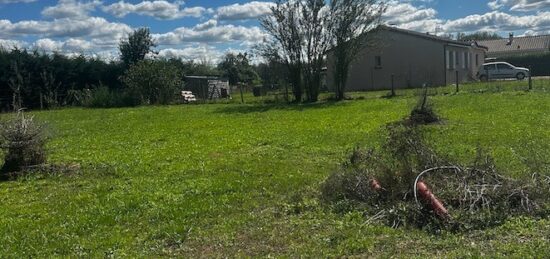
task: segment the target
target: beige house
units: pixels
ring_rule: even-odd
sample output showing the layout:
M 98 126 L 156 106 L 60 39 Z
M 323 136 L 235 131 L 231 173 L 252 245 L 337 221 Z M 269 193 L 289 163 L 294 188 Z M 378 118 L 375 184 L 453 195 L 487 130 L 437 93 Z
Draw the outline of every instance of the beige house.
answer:
M 433 86 L 441 86 L 455 83 L 457 72 L 459 82 L 472 81 L 476 79 L 476 75 L 485 58 L 486 48 L 475 43 L 469 43 L 451 40 L 424 33 L 385 26 L 380 26 L 372 32 L 368 39 L 374 39 L 375 44 L 367 47 L 360 53 L 350 69 L 346 90 L 353 91 L 391 89 L 392 79 L 395 88 L 405 88 L 420 87 L 424 85 Z M 327 56 L 327 88 L 333 86 L 332 56 L 329 52 Z

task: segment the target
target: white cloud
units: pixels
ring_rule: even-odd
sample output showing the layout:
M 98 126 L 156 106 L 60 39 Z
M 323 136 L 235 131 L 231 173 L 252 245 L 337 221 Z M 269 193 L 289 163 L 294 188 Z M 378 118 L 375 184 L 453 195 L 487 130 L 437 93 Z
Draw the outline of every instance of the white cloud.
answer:
M 88 17 L 83 19 L 69 19 L 71 18 L 56 19 L 52 21 L 33 21 L 35 20 L 22 21 L 14 23 L 8 20 L 0 20 L 0 36 L 21 36 L 34 35 L 44 37 L 90 37 L 104 39 L 119 39 L 133 30 L 128 25 L 121 23 L 115 23 L 109 22 L 103 18 L 99 17 Z
M 75 0 L 59 0 L 58 4 L 54 6 L 47 7 L 41 12 L 43 16 L 47 17 L 56 18 L 80 18 L 87 17 L 90 12 L 95 10 L 97 6 L 101 5 L 103 3 L 98 0 L 88 1 L 90 2 L 82 2 Z
M 229 25 L 224 25 L 222 26 L 213 26 L 209 28 L 193 28 L 181 27 L 167 33 L 161 34 L 152 34 L 158 44 L 163 45 L 173 45 L 185 43 L 223 43 L 239 41 L 244 42 L 259 42 L 263 40 L 266 35 L 259 27 L 249 27 Z
M 383 18 L 385 20 L 389 23 L 393 23 L 400 24 L 424 20 L 433 19 L 437 16 L 437 11 L 431 8 L 422 8 L 416 7 L 408 3 L 390 2 L 387 11 L 384 13 Z
M 390 1 L 388 7 L 387 11 L 383 14 L 382 19 L 388 24 L 396 25 L 399 27 L 406 29 L 423 32 L 434 32 L 440 30 L 443 20 L 437 18 L 437 11 L 432 8 L 417 7 L 409 3 L 402 3 L 395 1 Z
M 154 17 L 161 20 L 171 20 L 186 17 L 201 17 L 207 10 L 203 7 L 189 7 L 181 8 L 183 1 L 170 2 L 162 0 L 158 0 L 154 1 L 143 1 L 137 4 L 134 4 L 122 1 L 103 7 L 102 10 L 119 18 L 135 12 L 136 14 Z
M 394 24 L 401 28 L 422 32 L 454 33 L 459 32 L 469 33 L 482 30 L 496 32 L 525 31 L 525 34 L 542 34 L 550 30 L 550 12 L 540 12 L 530 15 L 516 15 L 499 11 L 494 11 L 483 14 L 470 15 L 465 17 L 452 20 L 444 20 L 437 17 L 437 11 L 431 8 L 421 7 L 408 3 L 391 1 L 388 10 L 383 16 L 383 20 L 389 24 Z M 542 4 L 549 1 L 516 1 L 505 0 L 497 2 L 498 5 L 507 5 L 513 7 L 519 4 L 527 5 L 525 4 Z
M 255 19 L 271 13 L 270 7 L 274 6 L 275 4 L 271 2 L 265 2 L 253 1 L 248 3 L 242 4 L 235 4 L 221 7 L 217 8 L 217 12 L 216 17 L 221 20 L 234 20 Z
M 22 41 L 16 40 L 4 39 L 0 39 L 0 47 L 1 49 L 10 50 L 16 48 L 21 49 L 26 47 L 27 45 L 27 43 Z
M 40 39 L 34 42 L 33 47 L 39 50 L 47 52 L 59 51 L 61 48 L 63 44 L 63 43 L 46 38 L 44 39 Z
M 197 24 L 194 28 L 195 30 L 200 31 L 209 29 L 217 26 L 218 22 L 216 21 L 218 20 L 212 19 L 209 20 L 203 23 L 199 24 Z
M 47 52 L 54 52 L 54 51 L 68 54 L 69 53 L 83 53 L 89 51 L 93 51 L 95 46 L 91 42 L 81 39 L 71 38 L 65 41 L 56 41 L 48 38 L 44 38 L 38 40 L 34 42 L 33 47 L 40 50 Z
M 514 11 L 525 12 L 543 10 L 548 10 L 550 7 L 550 0 L 493 0 L 488 3 L 488 5 L 491 9 L 496 10 L 505 7 L 509 7 L 509 11 Z
M 547 31 L 550 30 L 550 12 L 542 12 L 532 15 L 515 16 L 510 14 L 497 11 L 493 11 L 482 15 L 472 15 L 462 18 L 446 22 L 444 25 L 444 29 L 449 32 L 471 32 L 480 30 L 493 31 L 514 31 L 529 30 L 533 34 L 537 32 Z
M 205 45 L 199 45 L 201 46 L 196 46 L 181 48 L 183 49 L 169 48 L 160 50 L 157 56 L 164 58 L 172 58 L 184 60 L 189 60 L 198 61 L 207 60 L 212 62 L 217 63 L 219 59 L 223 54 L 217 49 L 213 47 Z

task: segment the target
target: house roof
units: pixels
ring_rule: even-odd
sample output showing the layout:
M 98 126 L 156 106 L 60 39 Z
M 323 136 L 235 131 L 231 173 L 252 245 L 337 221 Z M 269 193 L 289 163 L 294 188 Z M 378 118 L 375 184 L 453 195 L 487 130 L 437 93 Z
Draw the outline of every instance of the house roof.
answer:
M 488 53 L 493 54 L 511 53 L 509 54 L 527 52 L 550 51 L 550 35 L 541 35 L 539 36 L 514 37 L 511 44 L 509 44 L 509 38 L 504 39 L 481 41 L 479 41 L 479 44 L 488 47 Z
M 427 33 L 423 33 L 404 29 L 389 26 L 383 25 L 381 25 L 377 28 L 395 32 L 406 34 L 426 39 L 431 40 L 442 42 L 450 44 L 458 45 L 466 47 L 473 46 L 477 47 L 486 48 L 485 46 L 481 46 L 474 42 L 474 43 L 470 42 L 458 41 L 446 38 L 441 37 Z

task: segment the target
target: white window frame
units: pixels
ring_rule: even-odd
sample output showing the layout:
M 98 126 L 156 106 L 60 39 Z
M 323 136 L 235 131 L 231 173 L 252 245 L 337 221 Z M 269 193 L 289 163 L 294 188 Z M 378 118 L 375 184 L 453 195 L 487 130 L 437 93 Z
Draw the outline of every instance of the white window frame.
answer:
M 450 69 L 450 51 L 448 50 L 446 50 L 446 68 L 449 69 Z

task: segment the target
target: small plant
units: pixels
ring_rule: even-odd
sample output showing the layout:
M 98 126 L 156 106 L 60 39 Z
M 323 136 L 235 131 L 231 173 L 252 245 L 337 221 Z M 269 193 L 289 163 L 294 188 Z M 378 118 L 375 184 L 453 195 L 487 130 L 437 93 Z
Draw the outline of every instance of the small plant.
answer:
M 45 149 L 45 145 L 47 138 L 45 131 L 45 125 L 34 120 L 33 116 L 27 116 L 20 110 L 14 118 L 1 123 L 0 134 L 1 147 L 5 153 L 3 166 L 0 170 L 0 174 L 4 177 L 10 173 L 22 171 L 29 167 L 43 164 L 46 160 Z
M 428 88 L 424 88 L 419 96 L 419 99 L 417 104 L 413 109 L 410 114 L 409 119 L 412 124 L 428 124 L 438 122 L 440 119 L 434 110 L 431 104 L 428 99 Z

